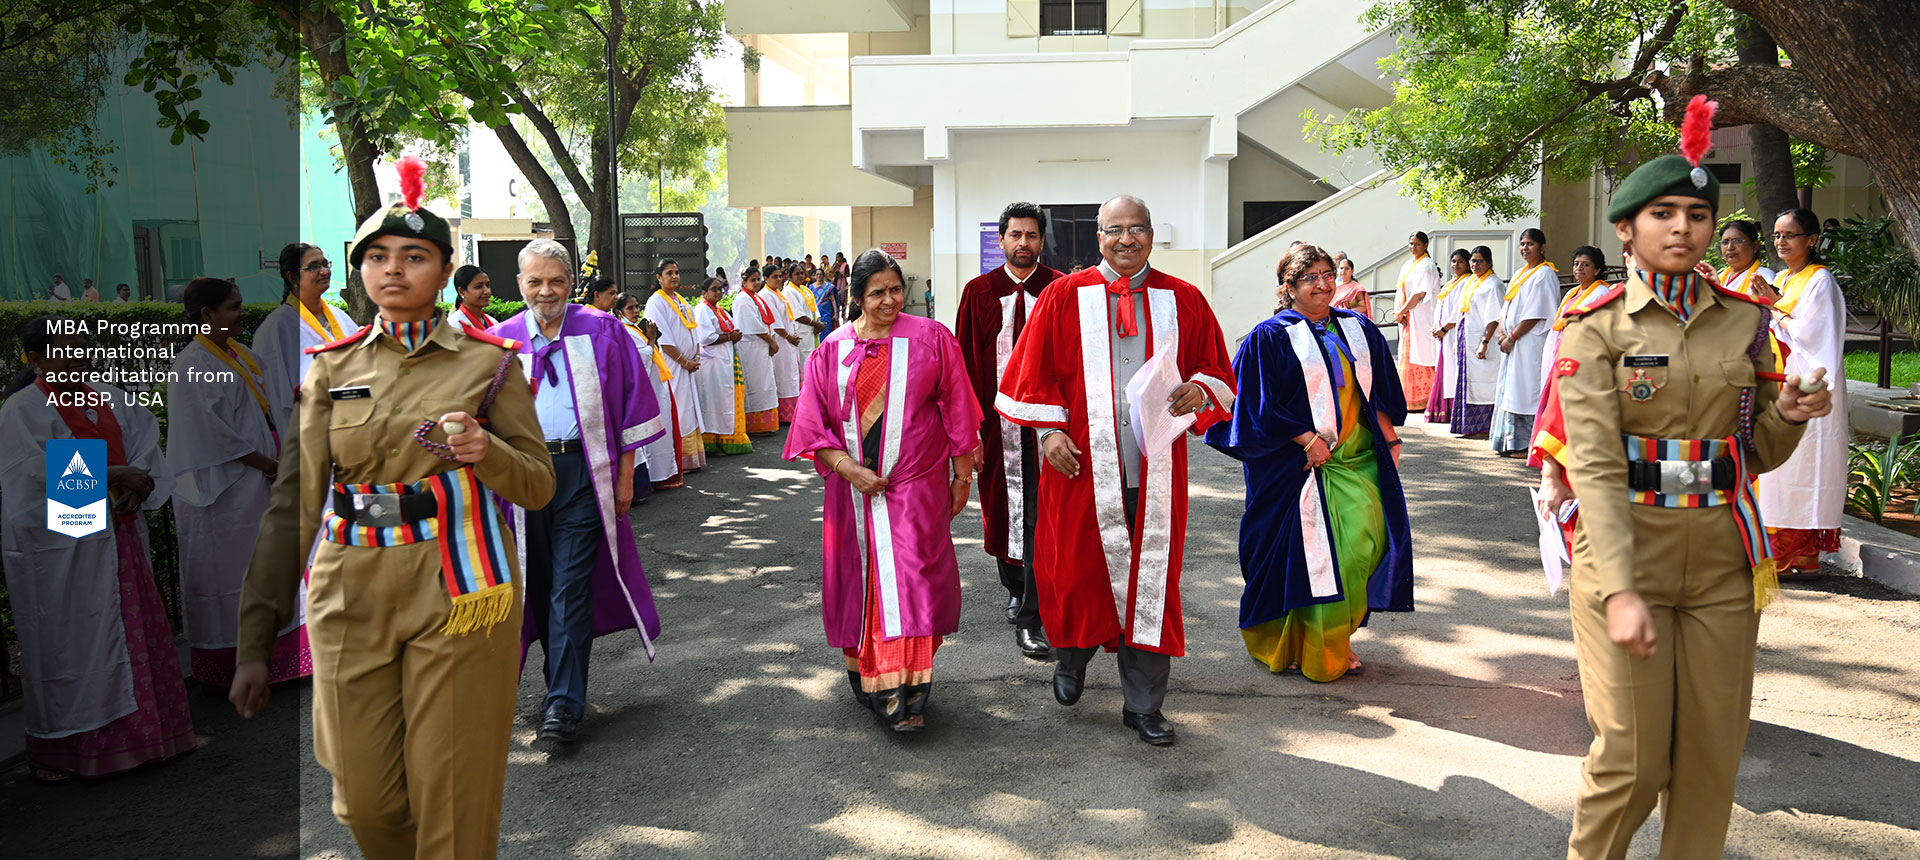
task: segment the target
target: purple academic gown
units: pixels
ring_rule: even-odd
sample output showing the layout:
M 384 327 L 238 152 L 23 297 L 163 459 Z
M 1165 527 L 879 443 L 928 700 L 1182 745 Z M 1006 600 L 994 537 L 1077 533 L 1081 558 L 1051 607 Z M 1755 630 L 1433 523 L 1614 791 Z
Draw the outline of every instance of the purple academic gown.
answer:
M 949 459 L 978 449 L 981 414 L 963 364 L 958 341 L 943 325 L 925 318 L 901 314 L 892 329 L 879 473 L 889 481 L 885 492 L 869 498 L 817 460 L 813 466 L 826 480 L 823 530 L 823 618 L 830 647 L 853 648 L 861 646 L 867 585 L 863 572 L 871 557 L 877 575 L 884 639 L 951 634 L 959 628 L 960 586 L 951 532 Z M 784 452 L 785 459 L 809 458 L 822 449 L 841 449 L 860 459 L 862 442 L 852 410 L 852 388 L 858 367 L 880 342 L 859 340 L 851 324 L 840 327 L 815 349 L 804 368 L 803 386 Z
M 666 432 L 657 401 L 629 334 L 615 317 L 588 307 L 570 304 L 562 328 L 548 359 L 561 379 L 571 384 L 584 450 L 588 459 L 603 526 L 603 537 L 593 573 L 594 637 L 637 627 L 650 660 L 655 654 L 653 639 L 660 634 L 659 620 L 627 515 L 614 515 L 614 487 L 620 454 L 641 448 Z M 530 381 L 536 373 L 531 337 L 539 330 L 524 310 L 488 331 L 520 342 L 523 366 Z M 507 505 L 525 570 L 525 512 Z M 532 612 L 528 612 L 523 629 L 523 663 L 529 646 L 542 638 Z

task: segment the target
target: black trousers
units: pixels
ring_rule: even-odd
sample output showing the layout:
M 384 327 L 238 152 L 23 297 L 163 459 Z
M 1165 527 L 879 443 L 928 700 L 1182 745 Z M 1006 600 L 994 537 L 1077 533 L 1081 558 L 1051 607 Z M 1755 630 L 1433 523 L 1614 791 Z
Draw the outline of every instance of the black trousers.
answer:
M 1117 654 L 1125 709 L 1137 713 L 1151 713 L 1161 711 L 1168 688 L 1171 660 L 1169 655 L 1136 648 L 1123 642 Z M 1096 647 L 1082 648 L 1063 648 L 1055 646 L 1054 651 L 1059 664 L 1056 672 L 1071 672 L 1088 664 L 1100 649 Z M 1136 527 L 1138 488 L 1122 486 L 1124 511 L 1130 531 Z
M 1021 564 L 1010 564 L 1003 560 L 996 560 L 999 576 L 1010 597 L 1018 597 L 1022 600 L 1021 609 L 1014 622 L 1018 629 L 1037 631 L 1042 628 L 1035 573 L 1035 555 L 1034 536 L 1037 522 L 1039 469 L 1041 460 L 1036 431 L 1022 427 L 1021 434 L 1022 451 L 1021 466 L 1024 478 L 1021 483 L 1023 503 L 1022 540 L 1025 548 Z

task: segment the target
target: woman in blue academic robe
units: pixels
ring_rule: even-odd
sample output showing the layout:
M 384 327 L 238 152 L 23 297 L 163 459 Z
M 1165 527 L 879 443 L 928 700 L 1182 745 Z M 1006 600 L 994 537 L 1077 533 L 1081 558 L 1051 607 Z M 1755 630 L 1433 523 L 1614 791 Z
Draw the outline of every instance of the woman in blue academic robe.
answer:
M 1230 422 L 1217 423 L 1206 435 L 1207 444 L 1243 462 L 1247 500 L 1239 542 L 1244 583 L 1239 624 L 1251 654 L 1275 672 L 1298 672 L 1315 681 L 1331 681 L 1363 669 L 1349 647 L 1351 634 L 1366 623 L 1369 612 L 1413 610 L 1410 529 L 1398 471 L 1400 443 L 1395 427 L 1405 420 L 1406 407 L 1392 352 L 1375 326 L 1359 314 L 1331 308 L 1335 276 L 1331 258 L 1316 245 L 1302 244 L 1283 257 L 1279 266 L 1281 312 L 1253 328 L 1233 363 L 1242 387 Z

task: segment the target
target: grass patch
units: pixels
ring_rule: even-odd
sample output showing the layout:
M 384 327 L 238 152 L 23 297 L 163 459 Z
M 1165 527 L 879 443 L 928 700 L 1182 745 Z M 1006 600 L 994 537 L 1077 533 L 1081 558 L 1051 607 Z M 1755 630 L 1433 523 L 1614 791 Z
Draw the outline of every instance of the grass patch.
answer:
M 1906 388 L 1920 380 L 1920 351 L 1897 351 L 1892 354 L 1891 388 Z M 1878 351 L 1857 351 L 1845 353 L 1846 378 L 1871 384 L 1876 384 L 1878 377 Z

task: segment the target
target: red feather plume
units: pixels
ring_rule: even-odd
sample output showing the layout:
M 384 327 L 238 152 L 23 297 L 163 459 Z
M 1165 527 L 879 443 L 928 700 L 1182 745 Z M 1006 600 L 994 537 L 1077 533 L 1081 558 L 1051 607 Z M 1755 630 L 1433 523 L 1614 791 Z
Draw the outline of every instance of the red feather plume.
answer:
M 404 204 L 410 210 L 418 210 L 424 191 L 424 176 L 427 166 L 423 160 L 414 156 L 404 156 L 397 161 L 396 165 Z
M 1688 102 L 1680 132 L 1680 152 L 1696 168 L 1711 147 L 1711 135 L 1713 128 L 1713 120 L 1719 106 L 1718 101 L 1709 101 L 1704 94 L 1697 94 Z

